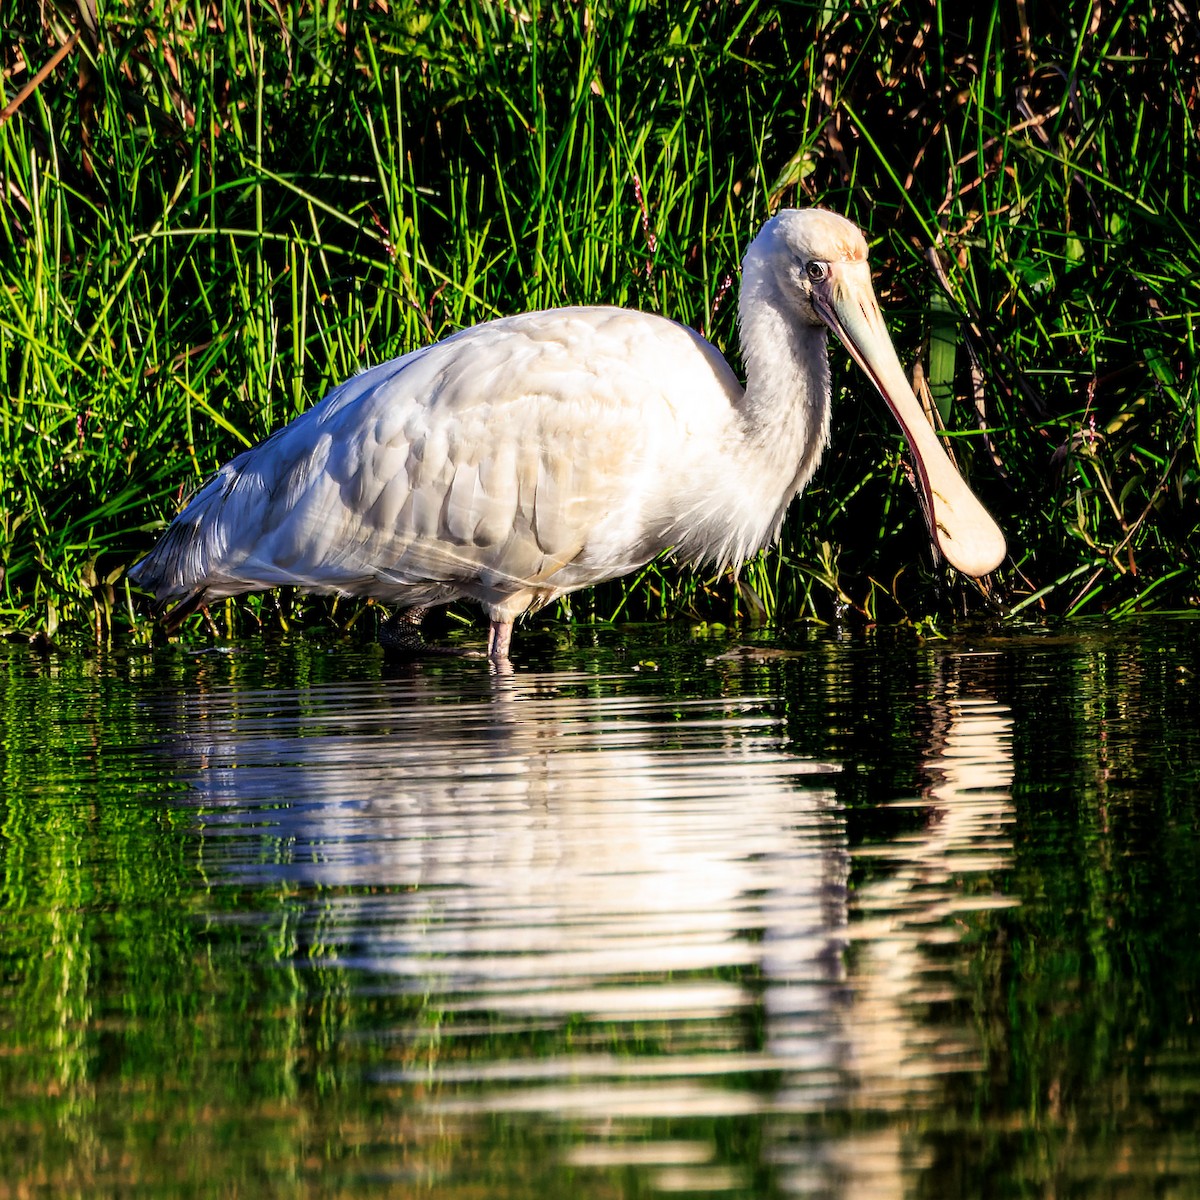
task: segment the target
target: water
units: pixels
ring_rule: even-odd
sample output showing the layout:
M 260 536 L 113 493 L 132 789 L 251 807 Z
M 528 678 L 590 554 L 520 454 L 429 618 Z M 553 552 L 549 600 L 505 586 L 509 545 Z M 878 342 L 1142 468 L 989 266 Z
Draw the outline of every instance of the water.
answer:
M 459 659 L 389 668 L 373 648 L 249 642 L 228 653 L 42 658 L 14 646 L 0 651 L 1 795 L 0 1196 L 659 1197 L 1193 1196 L 1200 1193 L 1200 622 L 1035 631 L 922 643 L 908 635 L 799 634 L 774 644 L 699 639 L 655 629 L 554 646 L 532 635 L 511 675 Z

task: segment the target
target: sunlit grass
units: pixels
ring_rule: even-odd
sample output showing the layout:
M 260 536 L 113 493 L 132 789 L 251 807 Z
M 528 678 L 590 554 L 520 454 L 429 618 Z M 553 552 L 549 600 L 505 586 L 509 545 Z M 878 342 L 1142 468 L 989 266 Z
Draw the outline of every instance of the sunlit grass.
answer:
M 0 626 L 28 631 L 129 622 L 123 575 L 194 485 L 229 455 L 273 431 L 355 370 L 496 314 L 567 303 L 617 303 L 661 312 L 705 332 L 736 359 L 736 268 L 748 239 L 776 205 L 820 203 L 845 211 L 871 232 L 879 286 L 902 358 L 918 362 L 932 402 L 953 431 L 956 456 L 1008 534 L 1013 559 L 991 583 L 991 599 L 933 566 L 895 432 L 839 350 L 835 445 L 776 548 L 744 571 L 741 586 L 661 565 L 570 602 L 558 618 L 909 619 L 1012 608 L 1026 616 L 1189 607 L 1199 595 L 1195 321 L 1200 308 L 1194 211 L 1196 66 L 1187 18 L 1148 4 L 1096 10 L 1078 30 L 1001 0 L 974 15 L 893 5 L 462 5 L 458 7 L 152 3 L 114 6 L 0 128 L 0 365 L 7 393 L 0 414 Z M 2 1 L 7 101 L 76 30 L 77 12 Z M 253 601 L 221 614 L 218 628 L 282 616 L 274 601 Z M 343 626 L 360 611 L 343 603 L 331 615 Z

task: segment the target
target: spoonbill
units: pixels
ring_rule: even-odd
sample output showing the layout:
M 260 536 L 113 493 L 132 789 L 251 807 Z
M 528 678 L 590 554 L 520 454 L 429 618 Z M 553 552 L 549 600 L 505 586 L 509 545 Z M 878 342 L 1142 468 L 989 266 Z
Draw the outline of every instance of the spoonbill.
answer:
M 1005 556 L 1004 536 L 950 462 L 909 386 L 883 322 L 871 281 L 865 238 L 855 224 L 825 209 L 792 209 L 768 219 L 744 256 L 739 307 L 740 336 L 747 381 L 744 389 L 718 350 L 697 333 L 664 317 L 613 307 L 566 307 L 485 322 L 357 374 L 265 441 L 231 460 L 201 487 L 129 578 L 153 594 L 169 625 L 214 600 L 279 586 L 374 598 L 398 609 L 383 631 L 415 630 L 425 609 L 461 598 L 474 599 L 489 617 L 488 656 L 507 659 L 514 619 L 572 591 L 632 572 L 668 549 L 678 560 L 737 566 L 778 536 L 789 502 L 807 485 L 828 442 L 831 392 L 826 332 L 832 329 L 883 396 L 909 442 L 925 519 L 936 549 L 959 571 L 976 577 L 995 569 Z

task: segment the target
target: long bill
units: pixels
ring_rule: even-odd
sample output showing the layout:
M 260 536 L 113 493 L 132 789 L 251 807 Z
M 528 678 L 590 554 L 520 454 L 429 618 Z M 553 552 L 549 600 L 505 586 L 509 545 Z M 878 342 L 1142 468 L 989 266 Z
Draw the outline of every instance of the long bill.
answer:
M 934 545 L 951 565 L 968 576 L 981 576 L 995 569 L 1005 559 L 1006 545 L 1002 532 L 951 463 L 909 385 L 883 321 L 866 263 L 834 263 L 825 287 L 814 287 L 813 300 L 818 312 L 877 388 L 900 426 L 911 448 L 922 498 L 925 517 Z

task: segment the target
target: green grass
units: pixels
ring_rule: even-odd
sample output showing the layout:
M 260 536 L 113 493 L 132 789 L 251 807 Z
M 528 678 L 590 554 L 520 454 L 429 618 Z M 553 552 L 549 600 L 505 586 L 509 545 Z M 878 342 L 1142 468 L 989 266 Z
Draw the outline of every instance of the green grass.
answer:
M 420 4 L 188 3 L 101 4 L 97 28 L 81 27 L 78 8 L 0 0 L 6 103 L 78 30 L 79 42 L 0 127 L 0 566 L 0 627 L 21 632 L 118 628 L 137 621 L 122 577 L 193 486 L 223 460 L 281 425 L 354 370 L 497 314 L 567 303 L 617 303 L 661 312 L 699 328 L 736 358 L 736 272 L 742 249 L 778 205 L 823 203 L 855 218 L 871 233 L 878 288 L 903 360 L 918 361 L 965 472 L 1008 534 L 1012 558 L 983 593 L 933 567 L 894 429 L 839 350 L 835 441 L 811 489 L 794 508 L 781 544 L 743 572 L 743 585 L 661 566 L 572 599 L 559 619 L 658 616 L 929 620 L 980 610 L 1052 615 L 1182 609 L 1200 604 L 1196 323 L 1200 300 L 1195 210 L 1197 79 L 1195 19 L 1151 3 L 1080 5 L 1057 16 L 1003 0 L 969 18 L 948 4 Z M 284 619 L 285 603 L 232 604 L 217 623 Z M 357 621 L 356 605 L 293 607 L 293 620 Z

